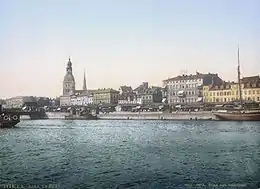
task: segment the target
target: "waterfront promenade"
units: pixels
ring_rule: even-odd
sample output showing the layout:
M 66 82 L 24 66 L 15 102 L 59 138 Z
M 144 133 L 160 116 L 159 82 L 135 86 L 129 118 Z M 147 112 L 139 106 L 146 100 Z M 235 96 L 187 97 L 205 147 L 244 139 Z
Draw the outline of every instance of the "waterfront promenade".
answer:
M 175 112 L 171 113 L 155 112 L 115 112 L 104 114 L 99 114 L 99 118 L 102 119 L 114 119 L 125 120 L 129 119 L 134 120 L 159 120 L 157 119 L 164 120 L 216 120 L 215 116 L 209 111 L 201 111 L 199 112 Z
M 175 112 L 171 113 L 159 112 L 118 112 L 103 113 L 97 115 L 100 119 L 109 120 L 216 120 L 216 117 L 209 111 L 200 111 L 198 112 Z M 59 112 L 46 112 L 46 115 L 47 119 L 61 120 L 65 119 L 65 116 L 69 116 L 69 113 Z M 28 120 L 31 118 L 28 116 L 21 116 L 21 120 Z

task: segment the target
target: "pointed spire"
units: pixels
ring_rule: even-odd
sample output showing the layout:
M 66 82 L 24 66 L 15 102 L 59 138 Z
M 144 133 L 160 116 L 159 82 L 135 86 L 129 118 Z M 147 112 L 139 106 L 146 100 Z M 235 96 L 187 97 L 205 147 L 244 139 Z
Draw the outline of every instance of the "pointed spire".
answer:
M 240 62 L 239 49 L 239 44 L 238 46 L 238 66 L 240 66 Z
M 86 91 L 87 90 L 86 83 L 85 69 L 84 67 L 84 73 L 83 86 L 83 90 Z

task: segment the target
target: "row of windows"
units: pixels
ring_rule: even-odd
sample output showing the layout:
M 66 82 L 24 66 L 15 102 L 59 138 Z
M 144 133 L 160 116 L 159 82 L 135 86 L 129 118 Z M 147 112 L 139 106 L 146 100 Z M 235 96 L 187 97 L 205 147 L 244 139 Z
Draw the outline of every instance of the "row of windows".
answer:
M 152 99 L 152 96 L 142 96 L 142 99 Z
M 232 92 L 230 91 L 226 92 L 211 92 L 209 93 L 211 97 L 212 96 L 224 96 L 222 95 L 227 96 L 234 95 L 238 95 L 238 91 L 234 92 L 233 90 Z M 252 91 L 250 90 L 248 91 L 244 91 L 244 94 L 247 95 L 247 94 L 249 95 L 254 94 L 252 95 L 259 94 L 260 94 L 260 90 L 252 90 Z M 204 93 L 204 96 L 207 96 L 207 93 Z
M 175 103 L 188 102 L 196 102 L 196 99 L 192 98 L 187 98 L 183 99 L 172 99 L 168 100 L 171 102 L 169 103 Z
M 187 88 L 195 88 L 199 85 L 195 84 L 187 84 L 183 85 L 171 85 L 167 86 L 170 88 L 168 89 L 174 89 Z
M 247 95 L 248 94 L 249 95 L 254 94 L 252 95 L 256 94 L 260 94 L 260 90 L 256 90 L 258 91 L 254 90 L 250 91 L 252 90 L 247 90 L 249 91 L 244 91 L 244 94 Z
M 118 95 L 94 95 L 95 100 L 96 99 L 100 99 L 113 98 L 118 98 Z
M 209 99 L 208 102 L 228 102 L 236 100 L 238 100 L 238 98 L 217 98 L 213 97 L 213 99 Z M 255 97 L 249 98 L 251 97 L 247 97 L 246 100 L 260 101 L 260 97 Z
M 168 83 L 174 83 L 174 84 L 178 83 L 182 83 L 193 82 L 202 82 L 202 79 L 189 79 L 187 80 L 183 80 L 171 81 Z
M 230 92 L 210 92 L 210 96 L 223 96 L 223 95 L 225 96 L 236 95 L 234 94 L 238 95 L 238 91 L 236 91 L 236 94 L 233 90 L 232 92 L 228 91 Z M 204 93 L 204 96 L 208 95 L 206 94 L 208 93 Z
M 184 94 L 187 95 L 194 95 L 197 93 L 194 91 L 184 91 Z M 169 95 L 172 96 L 177 96 L 177 92 L 170 92 Z

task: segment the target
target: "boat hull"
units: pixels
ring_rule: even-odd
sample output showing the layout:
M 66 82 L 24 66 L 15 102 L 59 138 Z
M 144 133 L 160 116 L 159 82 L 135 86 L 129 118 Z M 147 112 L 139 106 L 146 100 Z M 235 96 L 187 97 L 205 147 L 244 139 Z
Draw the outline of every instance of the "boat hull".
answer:
M 0 128 L 12 128 L 16 126 L 20 121 L 20 116 L 18 114 L 8 113 L 3 113 L 0 117 Z
M 217 113 L 219 112 L 215 113 L 213 113 L 219 120 L 232 121 L 260 121 L 260 112 L 254 113 L 242 113 L 238 112 L 240 113 L 233 112 L 227 113 L 221 112 Z
M 0 123 L 0 128 L 13 128 L 21 121 L 15 121 L 11 122 L 4 122 Z

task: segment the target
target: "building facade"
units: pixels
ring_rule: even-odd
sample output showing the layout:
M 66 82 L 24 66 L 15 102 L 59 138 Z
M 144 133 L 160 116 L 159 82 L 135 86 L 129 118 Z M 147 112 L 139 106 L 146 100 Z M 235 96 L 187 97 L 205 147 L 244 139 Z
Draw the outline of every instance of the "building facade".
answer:
M 213 85 L 203 86 L 203 99 L 205 103 L 218 103 L 235 101 L 239 100 L 238 88 L 238 84 L 236 83 L 235 83 L 226 82 L 220 85 Z
M 133 90 L 133 92 L 137 95 L 144 93 L 149 87 L 148 82 L 143 82 L 143 83 Z
M 258 76 L 253 76 L 251 77 L 245 77 L 241 79 L 242 94 L 242 98 L 245 100 L 250 100 L 258 102 L 260 102 L 260 77 Z
M 119 91 L 118 91 L 110 88 L 108 89 L 99 89 L 93 92 L 93 104 L 118 104 L 119 95 Z
M 71 103 L 71 106 L 85 106 L 92 105 L 93 103 L 93 96 L 91 95 L 72 95 L 70 99 Z
M 37 105 L 37 101 L 35 97 L 31 96 L 16 96 L 18 97 L 13 97 L 5 100 L 5 108 L 23 108 L 24 106 L 28 106 L 32 105 L 35 106 Z
M 150 87 L 147 89 L 142 93 L 137 95 L 140 96 L 142 100 L 142 104 L 146 104 L 161 103 L 163 98 L 163 96 L 162 91 L 160 87 Z
M 168 79 L 163 81 L 163 85 L 167 88 L 167 99 L 169 104 L 187 104 L 198 103 L 203 102 L 203 87 L 204 85 L 215 84 L 219 84 L 223 83 L 222 79 L 217 75 L 219 74 L 211 74 L 213 73 L 204 74 L 197 72 L 196 74 L 192 75 L 180 75 L 176 77 Z
M 226 82 L 220 85 L 212 85 L 204 86 L 203 89 L 204 101 L 207 103 L 222 103 L 235 101 L 239 101 L 239 87 L 238 83 L 232 82 Z M 241 84 L 242 100 L 246 100 L 260 102 L 260 81 L 259 76 L 254 76 L 252 77 L 245 77 L 241 79 Z
M 125 105 L 130 104 L 128 105 L 133 104 L 131 105 L 137 104 L 141 104 L 141 98 L 138 98 L 137 94 L 133 93 L 135 92 L 133 91 L 131 86 L 124 86 L 126 85 L 119 87 L 119 97 L 118 104 L 121 105 Z

